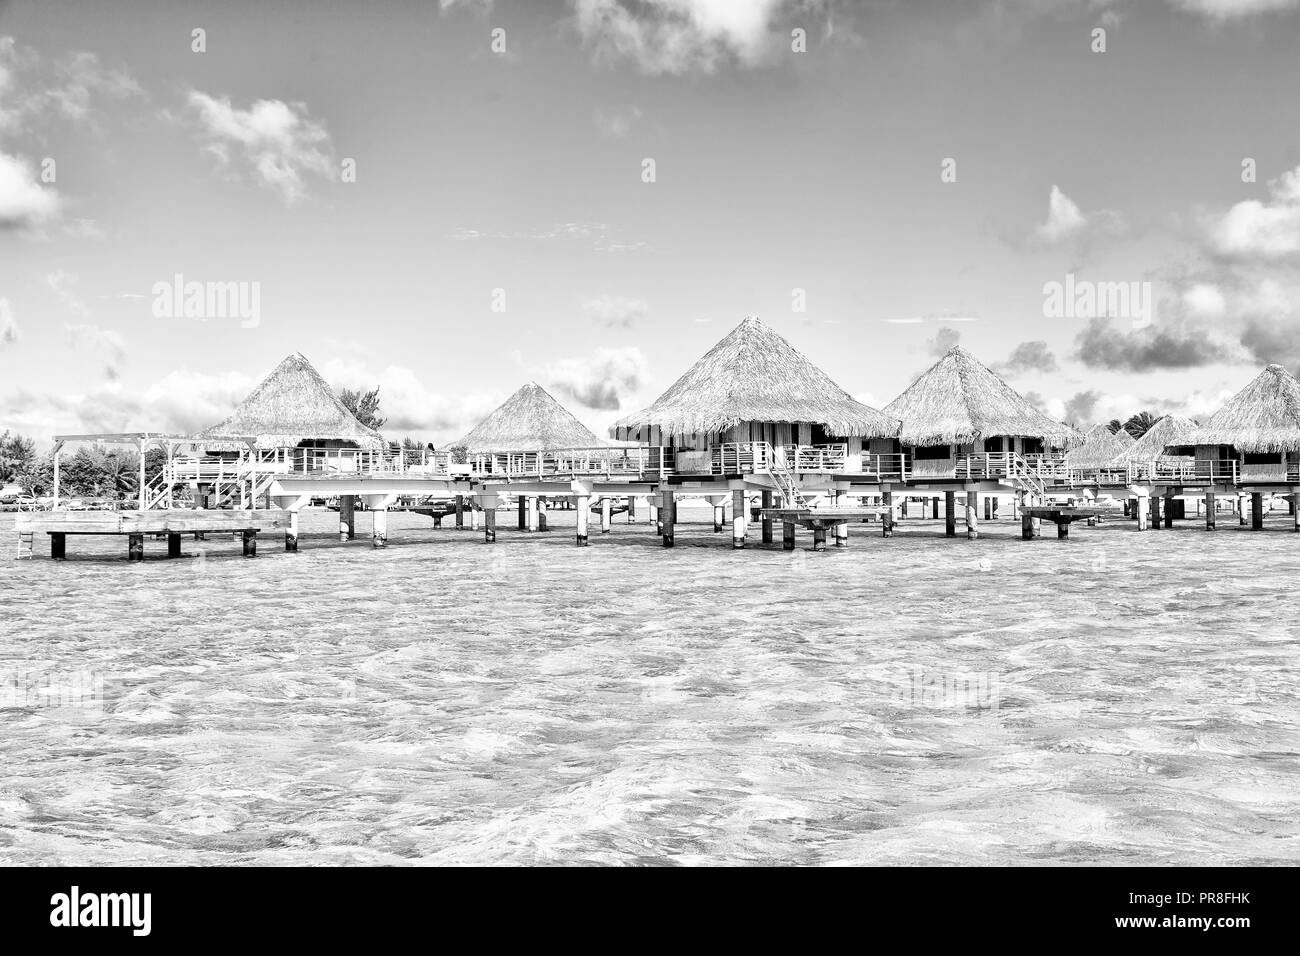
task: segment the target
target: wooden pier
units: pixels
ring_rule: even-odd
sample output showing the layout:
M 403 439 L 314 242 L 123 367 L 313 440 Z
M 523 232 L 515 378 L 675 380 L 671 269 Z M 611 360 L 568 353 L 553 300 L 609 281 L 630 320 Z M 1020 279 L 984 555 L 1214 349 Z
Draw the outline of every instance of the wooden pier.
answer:
M 139 511 L 58 511 L 25 513 L 16 522 L 23 552 L 30 556 L 34 535 L 49 534 L 51 559 L 66 558 L 67 536 L 72 535 L 111 535 L 126 536 L 128 540 L 128 561 L 143 561 L 145 535 L 167 535 L 168 558 L 181 556 L 181 535 L 188 533 L 225 533 L 242 534 L 244 556 L 255 557 L 257 533 L 278 530 L 286 531 L 286 549 L 296 550 L 296 538 L 291 548 L 289 537 L 291 525 L 289 512 L 280 510 L 238 510 L 162 509 Z
M 1070 524 L 1079 520 L 1088 520 L 1092 523 L 1101 518 L 1114 515 L 1114 511 L 1099 508 L 1059 507 L 1049 506 L 1033 506 L 1022 509 L 1021 513 L 1022 523 L 1022 539 L 1031 540 L 1036 536 L 1033 524 L 1034 519 L 1053 521 L 1057 526 L 1057 536 L 1061 539 L 1068 538 Z

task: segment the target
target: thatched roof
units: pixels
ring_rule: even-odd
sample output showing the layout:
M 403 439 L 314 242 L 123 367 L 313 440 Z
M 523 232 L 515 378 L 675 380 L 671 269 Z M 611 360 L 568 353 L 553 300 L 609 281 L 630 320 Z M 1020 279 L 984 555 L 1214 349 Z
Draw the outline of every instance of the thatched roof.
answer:
M 721 431 L 744 422 L 820 424 L 833 436 L 873 438 L 894 437 L 899 423 L 877 410 L 855 400 L 781 336 L 750 315 L 717 343 L 648 408 L 623 418 L 610 429 L 611 437 L 656 427 L 670 435 Z
M 595 435 L 543 388 L 534 382 L 523 386 L 463 438 L 450 445 L 464 445 L 470 453 L 513 451 L 538 451 L 571 448 L 590 448 L 608 444 Z
M 1181 447 L 1193 444 L 1191 437 L 1198 429 L 1198 425 L 1189 419 L 1175 414 L 1170 414 L 1161 418 L 1146 431 L 1142 436 L 1122 450 L 1115 458 L 1113 463 L 1120 464 L 1130 461 L 1139 462 L 1149 462 L 1168 456 L 1165 449 L 1172 447 Z
M 284 359 L 244 400 L 227 419 L 198 433 L 195 438 L 229 442 L 251 438 L 256 448 L 276 448 L 293 447 L 305 440 L 351 441 L 361 448 L 377 448 L 384 442 L 380 433 L 360 423 L 340 401 L 325 381 L 303 355 L 296 353 Z
M 1082 433 L 1082 436 L 1079 442 L 1080 447 L 1097 438 L 1104 437 L 1113 433 L 1108 423 L 1098 423 Z
M 1049 444 L 1063 446 L 1078 441 L 1078 431 L 1040 411 L 993 372 L 960 347 L 954 347 L 883 409 L 885 413 L 903 421 L 899 439 L 905 445 L 918 446 L 969 443 L 996 436 L 1022 436 L 1042 439 Z
M 1189 443 L 1200 445 L 1233 445 L 1240 452 L 1275 452 L 1300 450 L 1300 383 L 1282 366 L 1273 364 L 1266 367 L 1262 372 L 1209 419 L 1191 436 Z
M 1087 432 L 1094 437 L 1066 453 L 1065 460 L 1067 467 L 1080 468 L 1091 468 L 1102 467 L 1112 464 L 1129 448 L 1136 442 L 1133 436 L 1127 431 L 1121 428 L 1118 432 L 1111 434 L 1107 428 L 1104 433 L 1095 434 L 1096 428 Z

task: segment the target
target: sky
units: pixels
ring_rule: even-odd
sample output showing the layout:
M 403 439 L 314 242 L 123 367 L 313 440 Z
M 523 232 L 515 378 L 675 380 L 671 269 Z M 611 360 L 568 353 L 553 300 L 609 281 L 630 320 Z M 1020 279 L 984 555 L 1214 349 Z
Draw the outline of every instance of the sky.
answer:
M 1300 0 L 573 0 L 169 1 L 0 0 L 0 427 L 32 435 L 143 430 L 189 433 L 218 421 L 285 355 L 301 350 L 335 387 L 379 388 L 389 434 L 443 443 L 456 438 L 528 380 L 540 382 L 596 432 L 651 401 L 747 314 L 759 315 L 858 399 L 882 408 L 951 345 L 960 343 L 1051 414 L 1083 426 L 1145 410 L 1207 416 L 1270 361 L 1300 369 Z M 1135 295 L 1125 307 L 1052 309 L 1051 288 L 1120 282 Z M 229 284 L 245 298 L 239 314 L 207 295 Z M 170 290 L 178 277 L 201 293 L 180 310 Z

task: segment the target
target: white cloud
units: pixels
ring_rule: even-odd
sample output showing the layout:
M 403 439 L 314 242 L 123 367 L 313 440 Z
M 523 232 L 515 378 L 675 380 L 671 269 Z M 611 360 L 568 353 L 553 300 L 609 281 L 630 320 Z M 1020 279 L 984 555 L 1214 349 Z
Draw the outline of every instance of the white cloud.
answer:
M 1212 283 L 1196 283 L 1184 291 L 1182 295 L 1183 303 L 1189 315 L 1196 318 L 1216 319 L 1224 316 L 1226 305 L 1224 295 L 1220 288 Z
M 6 298 L 0 298 L 0 348 L 14 344 L 20 339 L 21 334 L 12 310 L 11 302 Z
M 1236 204 L 1221 218 L 1208 223 L 1210 242 L 1215 251 L 1228 258 L 1249 258 L 1254 257 L 1279 258 L 1300 253 L 1300 165 L 1269 183 L 1270 201 L 1248 200 Z
M 1081 212 L 1077 204 L 1062 192 L 1057 185 L 1053 185 L 1049 198 L 1049 214 L 1046 222 L 1036 228 L 1036 233 L 1039 238 L 1050 244 L 1054 244 L 1081 232 L 1087 224 L 1087 219 Z
M 1221 22 L 1233 19 L 1238 19 L 1265 13 L 1293 10 L 1300 6 L 1300 0 L 1167 0 L 1176 9 L 1195 13 Z
M 247 110 L 234 107 L 228 97 L 217 98 L 198 91 L 190 91 L 188 104 L 198 120 L 205 151 L 214 156 L 223 168 L 233 168 L 238 153 L 261 185 L 278 191 L 285 202 L 290 204 L 305 198 L 307 177 L 333 178 L 334 166 L 330 136 L 324 125 L 308 117 L 306 105 L 301 103 L 288 104 L 279 100 L 257 100 Z
M 650 74 L 678 74 L 692 71 L 713 72 L 730 61 L 750 67 L 763 64 L 778 47 L 773 21 L 784 0 L 573 0 L 576 28 L 583 41 L 601 61 L 632 61 L 641 71 Z
M 32 49 L 19 46 L 13 37 L 0 37 L 0 132 L 18 132 L 31 120 L 57 116 L 78 123 L 96 119 L 97 101 L 119 101 L 145 94 L 138 82 L 123 70 L 104 67 L 96 54 L 77 50 L 54 60 L 43 58 Z
M 589 356 L 565 358 L 542 366 L 538 371 L 537 378 L 560 395 L 593 409 L 611 412 L 625 407 L 630 396 L 638 391 L 646 380 L 647 363 L 639 348 L 630 346 L 614 348 L 598 348 Z
M 79 282 L 78 276 L 63 269 L 59 269 L 45 276 L 45 283 L 57 296 L 70 313 L 80 317 L 88 317 L 90 313 L 89 309 L 79 296 L 77 289 Z
M 60 214 L 61 200 L 56 190 L 43 187 L 36 179 L 32 166 L 22 158 L 0 152 L 0 230 L 7 229 L 26 230 L 36 228 L 56 218 Z
M 448 395 L 429 390 L 415 372 L 408 367 L 396 365 L 377 367 L 366 361 L 335 358 L 318 365 L 320 373 L 336 388 L 369 389 L 378 386 L 381 415 L 388 419 L 381 431 L 390 436 L 409 434 L 420 439 L 444 442 L 460 438 L 508 396 L 494 393 Z
M 646 300 L 603 295 L 583 303 L 582 310 L 587 317 L 605 326 L 613 328 L 630 328 L 646 317 L 649 309 Z

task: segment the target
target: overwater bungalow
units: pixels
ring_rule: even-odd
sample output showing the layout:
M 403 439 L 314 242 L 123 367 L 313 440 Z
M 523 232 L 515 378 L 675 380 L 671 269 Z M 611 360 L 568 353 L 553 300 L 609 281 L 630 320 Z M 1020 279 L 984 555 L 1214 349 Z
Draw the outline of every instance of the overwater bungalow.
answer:
M 1129 432 L 1122 428 L 1114 433 L 1110 432 L 1107 426 L 1099 425 L 1085 433 L 1082 443 L 1066 452 L 1063 459 L 1066 468 L 1075 473 L 1094 472 L 1112 464 L 1126 451 L 1135 444 L 1135 440 Z
M 965 492 L 968 537 L 977 537 L 978 495 L 1018 497 L 1044 494 L 1044 482 L 1037 467 L 1042 458 L 1056 456 L 1080 438 L 1077 430 L 1043 413 L 965 349 L 955 346 L 883 409 L 885 413 L 902 421 L 897 441 L 910 458 L 909 476 L 915 489 L 943 491 L 947 500 L 947 534 L 955 533 L 955 493 Z
M 608 445 L 541 386 L 533 381 L 521 387 L 462 438 L 449 444 L 453 448 L 463 448 L 471 455 L 514 452 L 526 453 L 563 449 L 588 449 Z
M 676 491 L 720 498 L 730 493 L 733 500 L 733 545 L 743 546 L 747 494 L 760 493 L 767 507 L 778 497 L 783 505 L 802 508 L 811 494 L 828 493 L 840 498 L 860 484 L 902 479 L 902 461 L 893 443 L 899 425 L 896 419 L 857 401 L 780 335 L 751 315 L 718 342 L 649 407 L 620 419 L 609 432 L 616 440 L 642 442 L 664 449 L 661 488 L 670 499 Z M 671 544 L 671 517 L 665 516 L 664 544 Z M 764 520 L 764 541 L 771 540 L 770 521 Z

